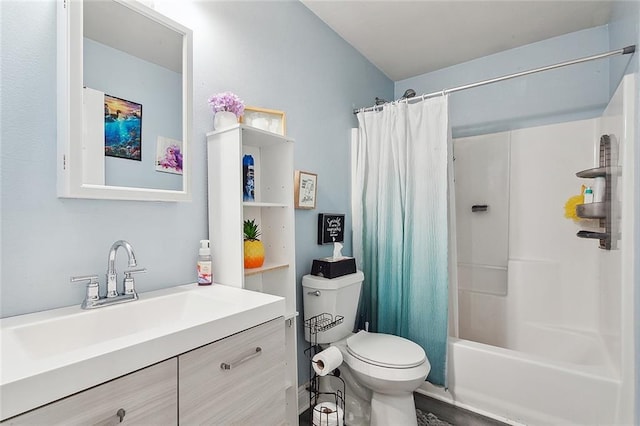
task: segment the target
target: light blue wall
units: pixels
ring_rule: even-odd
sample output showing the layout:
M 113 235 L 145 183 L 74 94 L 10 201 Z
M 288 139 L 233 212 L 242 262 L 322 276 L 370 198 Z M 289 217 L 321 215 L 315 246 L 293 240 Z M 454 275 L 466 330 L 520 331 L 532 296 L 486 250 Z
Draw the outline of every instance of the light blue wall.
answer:
M 155 171 L 157 138 L 160 136 L 182 141 L 182 75 L 168 69 L 89 39 L 85 37 L 83 46 L 84 78 L 85 86 L 119 98 L 142 104 L 142 161 L 138 161 L 112 157 L 105 157 L 105 181 L 106 185 L 165 189 L 172 190 L 183 190 L 182 176 Z
M 615 1 L 613 4 L 611 20 L 608 26 L 610 43 L 610 49 L 619 49 L 633 44 L 637 45 L 640 22 L 638 16 L 640 13 L 640 1 Z M 632 73 L 638 71 L 638 65 L 640 54 L 640 46 L 637 46 L 637 53 L 632 57 L 627 55 L 627 60 L 623 61 L 612 61 L 611 64 L 609 89 L 611 94 L 613 95 L 623 75 L 627 73 Z
M 56 194 L 56 9 L 53 0 L 33 2 L 3 0 L 1 4 L 2 67 L 1 224 L 1 317 L 9 316 L 81 303 L 84 293 L 84 286 L 68 283 L 71 275 L 106 272 L 107 250 L 115 240 L 126 239 L 133 244 L 140 265 L 149 271 L 135 279 L 141 292 L 194 282 L 198 241 L 207 236 L 206 161 L 205 133 L 212 130 L 212 115 L 206 99 L 214 93 L 230 90 L 242 97 L 247 104 L 282 110 L 287 113 L 287 132 L 295 141 L 295 168 L 319 174 L 318 209 L 296 212 L 297 278 L 309 272 L 312 259 L 331 255 L 331 248 L 316 245 L 316 219 L 319 212 L 350 213 L 349 184 L 350 128 L 357 125 L 352 108 L 370 104 L 374 96 L 393 97 L 393 83 L 297 1 L 267 2 L 155 2 L 157 9 L 194 30 L 193 203 L 161 203 L 57 199 Z M 345 254 L 351 253 L 350 241 L 346 241 Z M 301 357 L 300 364 L 305 372 L 307 360 Z
M 237 92 L 248 104 L 284 110 L 287 114 L 288 134 L 296 139 L 295 168 L 319 173 L 318 209 L 297 212 L 298 275 L 308 272 L 313 258 L 330 254 L 330 248 L 317 246 L 315 242 L 317 212 L 349 212 L 349 131 L 356 123 L 351 111 L 354 106 L 370 103 L 373 94 L 382 93 L 391 98 L 394 84 L 298 2 L 209 2 L 180 4 L 171 17 L 194 29 L 194 166 L 192 203 L 156 203 L 57 199 L 55 189 L 56 113 L 56 31 L 55 3 L 51 1 L 32 2 L 2 1 L 2 317 L 80 303 L 84 290 L 67 282 L 71 274 L 103 273 L 106 268 L 107 249 L 118 238 L 128 239 L 135 247 L 140 264 L 150 271 L 137 280 L 141 292 L 193 281 L 198 241 L 207 234 L 205 132 L 212 130 L 212 115 L 206 101 L 211 94 L 226 90 Z M 36 27 L 39 31 L 22 31 Z
M 590 118 L 600 115 L 606 106 L 610 97 L 609 90 L 609 60 L 601 60 L 541 73 L 450 94 L 450 119 L 454 137 L 459 137 L 489 133 L 558 122 Z M 491 55 L 429 73 L 396 82 L 395 89 L 395 98 L 399 98 L 408 87 L 414 89 L 418 94 L 429 93 L 480 81 L 608 51 L 609 47 L 608 31 L 606 25 L 573 33 Z
M 230 89 L 244 98 L 247 104 L 286 110 L 288 134 L 296 139 L 295 168 L 318 173 L 318 209 L 296 212 L 297 280 L 309 271 L 312 258 L 330 255 L 331 249 L 315 245 L 316 218 L 318 212 L 347 213 L 347 236 L 350 232 L 349 183 L 349 129 L 357 125 L 351 109 L 371 105 L 375 96 L 392 99 L 395 85 L 298 2 L 177 2 L 177 7 L 155 0 L 157 9 L 194 30 L 194 50 L 193 203 L 156 203 L 57 199 L 55 190 L 56 122 L 56 29 L 54 0 L 31 2 L 5 0 L 0 2 L 2 57 L 0 175 L 1 194 L 0 313 L 2 317 L 81 303 L 84 289 L 69 283 L 69 275 L 105 272 L 108 246 L 117 239 L 126 239 L 134 245 L 139 263 L 150 271 L 136 279 L 141 292 L 193 282 L 198 240 L 207 235 L 205 133 L 212 129 L 212 116 L 205 101 L 209 95 Z M 556 71 L 452 95 L 451 121 L 458 136 L 595 116 L 606 106 L 611 86 L 626 66 L 621 58 L 576 66 L 582 70 Z M 618 36 L 623 45 L 640 43 L 637 27 L 640 17 L 637 2 L 616 2 L 614 16 L 631 16 L 621 28 L 598 27 L 512 50 L 395 83 L 396 99 L 408 88 L 424 93 L 609 50 Z M 636 318 L 640 318 L 640 283 L 636 283 Z M 640 56 L 637 52 L 629 69 L 638 69 Z M 306 358 L 300 357 L 302 382 L 306 371 Z M 640 250 L 636 255 L 636 277 L 640 276 Z M 640 165 L 640 149 L 636 149 L 636 163 Z M 640 228 L 636 230 L 636 247 L 640 241 Z M 344 253 L 352 252 L 347 238 Z M 635 185 L 640 191 L 640 172 Z

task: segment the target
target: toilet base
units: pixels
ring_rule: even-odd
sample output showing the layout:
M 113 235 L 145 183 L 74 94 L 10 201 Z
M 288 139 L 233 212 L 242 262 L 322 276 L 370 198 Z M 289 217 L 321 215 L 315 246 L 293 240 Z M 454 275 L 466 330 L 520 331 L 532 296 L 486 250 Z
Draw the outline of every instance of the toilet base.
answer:
M 390 425 L 417 426 L 417 420 L 413 393 L 399 394 L 390 395 L 373 392 L 371 400 L 371 426 L 386 426 Z

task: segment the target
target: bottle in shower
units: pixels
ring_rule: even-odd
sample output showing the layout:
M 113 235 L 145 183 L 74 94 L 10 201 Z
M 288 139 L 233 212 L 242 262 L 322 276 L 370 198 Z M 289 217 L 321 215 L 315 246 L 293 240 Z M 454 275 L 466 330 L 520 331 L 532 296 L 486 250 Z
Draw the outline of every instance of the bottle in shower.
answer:
M 243 160 L 243 201 L 255 201 L 254 184 L 255 186 L 254 163 L 254 158 L 250 155 L 244 155 Z
M 592 203 L 594 201 L 592 188 L 587 186 L 584 192 L 584 199 L 583 203 L 586 204 Z

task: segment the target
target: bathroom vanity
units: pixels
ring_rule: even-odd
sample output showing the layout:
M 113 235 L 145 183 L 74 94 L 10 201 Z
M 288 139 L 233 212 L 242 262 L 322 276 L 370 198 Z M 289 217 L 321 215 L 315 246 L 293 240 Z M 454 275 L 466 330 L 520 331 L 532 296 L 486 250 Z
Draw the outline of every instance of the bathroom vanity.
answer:
M 0 376 L 1 414 L 2 424 L 117 424 L 121 422 L 156 424 L 186 424 L 215 422 L 243 424 L 259 417 L 269 424 L 285 423 L 284 325 L 284 300 L 278 297 L 220 285 L 204 287 L 189 285 L 139 295 L 141 299 L 133 303 L 86 311 L 73 307 L 9 318 L 0 320 L 2 335 L 2 372 Z M 107 329 L 104 339 L 92 337 L 95 330 Z M 95 321 L 105 323 L 102 328 L 94 329 Z M 68 329 L 68 333 L 57 333 L 58 326 Z M 109 320 L 117 330 L 110 333 Z M 124 318 L 119 324 L 115 318 Z

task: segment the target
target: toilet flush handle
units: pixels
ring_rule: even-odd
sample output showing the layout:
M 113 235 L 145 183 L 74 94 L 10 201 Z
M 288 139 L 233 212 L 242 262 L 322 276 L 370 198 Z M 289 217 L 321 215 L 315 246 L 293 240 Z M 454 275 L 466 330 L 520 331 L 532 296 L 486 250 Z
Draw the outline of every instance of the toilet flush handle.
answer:
M 308 295 L 319 296 L 321 295 L 321 292 L 318 290 L 310 292 L 307 293 Z

